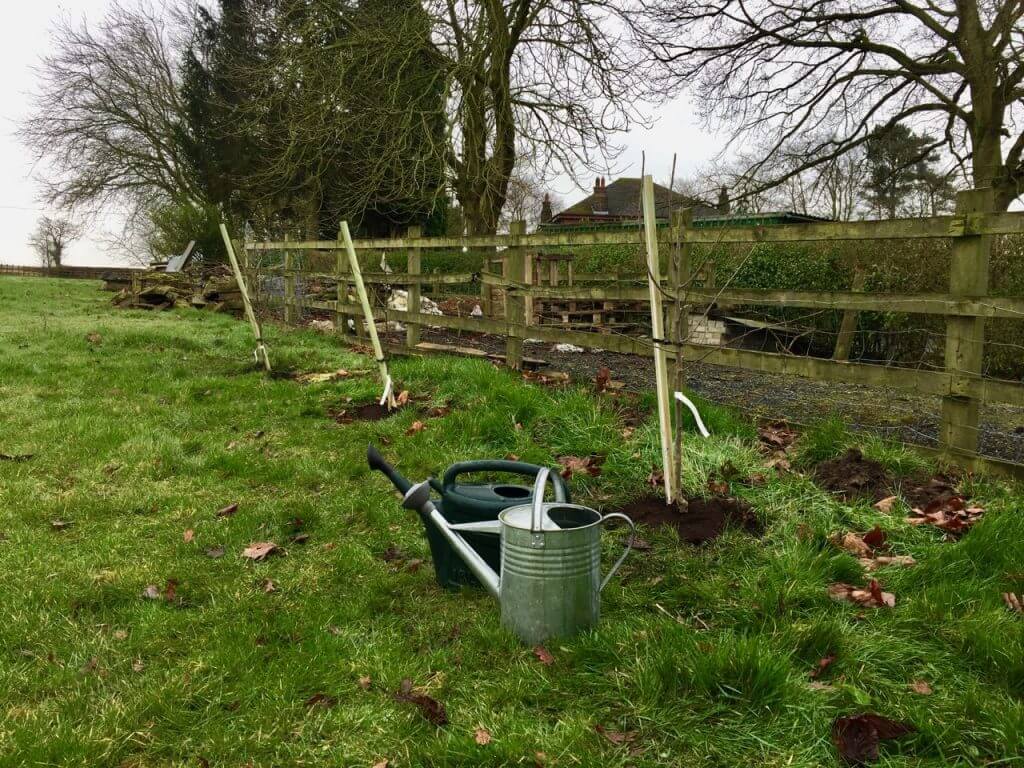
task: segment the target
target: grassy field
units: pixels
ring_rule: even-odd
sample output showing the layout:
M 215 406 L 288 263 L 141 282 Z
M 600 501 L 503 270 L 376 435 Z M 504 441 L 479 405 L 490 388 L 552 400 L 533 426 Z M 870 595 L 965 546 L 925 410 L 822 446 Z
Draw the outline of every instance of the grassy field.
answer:
M 455 408 L 411 435 L 412 411 L 378 423 L 338 425 L 326 412 L 375 394 L 371 375 L 312 385 L 265 377 L 252 368 L 249 327 L 228 317 L 191 311 L 156 314 L 113 310 L 93 283 L 3 277 L 0 281 L 0 453 L 31 458 L 0 460 L 0 765 L 124 766 L 402 766 L 810 766 L 839 764 L 828 733 L 835 716 L 870 711 L 912 722 L 917 733 L 883 746 L 881 764 L 890 766 L 1021 765 L 1024 748 L 1024 618 L 1005 609 L 1000 594 L 1024 588 L 1024 492 L 979 478 L 965 484 L 987 514 L 960 542 L 945 542 L 935 529 L 907 526 L 900 506 L 890 515 L 833 500 L 801 473 L 770 475 L 764 486 L 734 489 L 753 504 L 766 529 L 761 539 L 733 530 L 706 548 L 679 548 L 668 531 L 645 532 L 653 551 L 634 554 L 603 594 L 603 624 L 593 633 L 548 645 L 555 662 L 547 666 L 500 627 L 495 603 L 481 592 L 442 592 L 433 581 L 425 543 L 416 517 L 402 510 L 386 480 L 365 467 L 365 444 L 375 440 L 409 477 L 420 479 L 457 460 L 518 454 L 525 460 L 552 464 L 559 455 L 607 454 L 602 475 L 572 480 L 576 498 L 604 510 L 644 492 L 658 452 L 652 418 L 626 438 L 616 405 L 581 388 L 561 391 L 536 386 L 479 361 L 438 358 L 395 362 L 394 374 L 412 393 Z M 827 542 L 835 531 L 865 531 L 879 523 L 898 552 L 915 556 L 916 567 L 880 570 L 878 578 L 898 599 L 894 609 L 860 608 L 829 599 L 830 582 L 867 583 L 859 563 Z M 701 493 L 711 472 L 728 459 L 743 473 L 765 471 L 753 428 L 725 411 L 708 408 L 712 440 L 686 440 L 685 481 L 690 492 Z M 296 370 L 369 370 L 370 359 L 344 351 L 328 336 L 271 328 L 267 333 L 275 365 Z M 404 678 L 445 705 L 450 723 L 437 728 L 395 695 Z M 797 441 L 795 459 L 834 455 L 849 437 L 822 429 Z M 869 441 L 864 451 L 899 473 L 923 468 L 921 460 L 896 447 Z M 256 564 L 240 556 L 248 543 L 271 540 L 286 551 Z M 621 533 L 605 534 L 606 564 L 621 544 Z M 825 655 L 836 659 L 812 686 L 810 674 Z M 384 560 L 391 545 L 405 552 L 405 560 Z M 238 513 L 218 518 L 215 512 L 233 502 Z M 298 528 L 310 536 L 304 544 L 289 541 Z M 927 681 L 931 694 L 911 690 L 914 681 Z M 158 600 L 142 596 L 154 584 Z

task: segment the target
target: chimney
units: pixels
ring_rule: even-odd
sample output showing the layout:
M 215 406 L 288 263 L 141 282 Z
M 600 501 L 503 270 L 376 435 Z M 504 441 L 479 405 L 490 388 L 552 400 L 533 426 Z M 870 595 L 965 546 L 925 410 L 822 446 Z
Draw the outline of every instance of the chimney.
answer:
M 608 215 L 608 199 L 606 186 L 604 177 L 598 177 L 595 181 L 593 193 L 592 213 L 597 214 Z
M 551 201 L 548 193 L 545 193 L 542 204 L 540 219 L 540 224 L 546 224 L 552 221 L 553 215 Z
M 718 210 L 722 215 L 726 215 L 730 213 L 730 203 L 726 186 L 721 186 L 720 188 L 717 205 Z

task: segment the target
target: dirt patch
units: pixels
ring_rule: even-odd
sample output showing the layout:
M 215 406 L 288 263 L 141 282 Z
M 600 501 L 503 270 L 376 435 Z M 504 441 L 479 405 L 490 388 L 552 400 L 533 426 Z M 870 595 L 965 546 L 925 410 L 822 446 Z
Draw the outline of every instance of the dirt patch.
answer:
M 819 463 L 812 472 L 817 485 L 847 501 L 865 498 L 875 502 L 892 495 L 893 479 L 881 464 L 873 460 L 865 458 L 859 449 L 851 448 L 841 457 Z
M 956 487 L 956 478 L 941 474 L 930 477 L 929 476 L 904 478 L 898 483 L 898 493 L 911 508 L 925 509 L 933 503 L 941 504 L 951 499 L 959 494 Z M 897 495 L 897 489 L 893 488 L 893 493 Z
M 328 410 L 328 416 L 341 425 L 361 421 L 369 422 L 382 420 L 398 413 L 401 408 L 389 411 L 386 406 L 375 402 L 361 404 L 347 404 L 340 408 Z
M 750 505 L 742 499 L 720 496 L 714 496 L 707 499 L 689 497 L 687 509 L 681 511 L 677 505 L 666 505 L 662 497 L 648 496 L 629 503 L 617 511 L 627 515 L 635 522 L 652 528 L 670 527 L 677 531 L 681 543 L 699 545 L 713 540 L 718 537 L 729 527 L 736 527 L 758 537 L 764 531 Z

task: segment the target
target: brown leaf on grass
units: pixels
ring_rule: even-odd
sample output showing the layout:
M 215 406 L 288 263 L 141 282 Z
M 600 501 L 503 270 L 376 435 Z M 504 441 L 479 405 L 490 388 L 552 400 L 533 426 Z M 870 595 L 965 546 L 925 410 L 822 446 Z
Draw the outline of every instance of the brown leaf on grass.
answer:
M 787 472 L 791 470 L 792 466 L 790 461 L 785 454 L 777 453 L 767 462 L 767 467 L 774 469 L 778 472 Z
M 450 414 L 452 410 L 452 406 L 435 406 L 427 410 L 427 416 L 431 418 L 442 418 Z
M 850 602 L 857 605 L 895 607 L 895 596 L 891 593 L 883 592 L 877 580 L 872 580 L 867 590 L 850 584 L 840 582 L 829 585 L 828 590 L 829 595 L 833 600 Z
M 402 681 L 399 691 L 394 694 L 395 700 L 414 704 L 419 710 L 422 716 L 437 727 L 446 725 L 449 721 L 444 705 L 428 695 L 414 690 L 411 680 L 407 678 Z
M 878 760 L 879 741 L 893 739 L 917 731 L 916 727 L 908 723 L 896 721 L 871 713 L 857 715 L 835 718 L 832 727 L 832 739 L 837 748 L 844 763 L 853 766 L 863 766 Z
M 400 407 L 405 405 L 409 403 L 410 398 L 410 394 L 408 390 L 401 390 L 395 399 L 396 406 Z
M 512 453 L 507 453 L 504 457 L 505 460 L 510 461 L 519 461 L 520 457 L 518 454 Z
M 611 379 L 611 373 L 609 368 L 601 365 L 595 377 L 595 387 L 598 392 L 602 392 L 606 390 Z
M 647 481 L 653 487 L 657 488 L 663 485 L 664 481 L 664 473 L 660 468 L 654 467 L 648 476 Z
M 876 555 L 871 558 L 860 558 L 860 561 L 867 571 L 873 571 L 879 568 L 890 566 L 901 567 L 907 567 L 915 565 L 916 561 L 912 556 L 906 555 Z
M 137 658 L 132 662 L 132 671 L 138 673 L 143 671 L 145 667 L 144 663 L 141 659 Z
M 297 381 L 308 384 L 315 383 L 323 383 L 336 380 L 340 378 L 345 378 L 351 375 L 346 369 L 339 369 L 338 370 L 326 372 L 315 372 L 299 374 L 295 377 Z
M 1001 595 L 1003 600 L 1008 609 L 1016 613 L 1024 613 L 1024 606 L 1020 597 L 1012 592 L 1006 592 Z
M 164 591 L 164 597 L 167 602 L 173 602 L 177 596 L 177 589 L 179 582 L 175 579 L 172 578 L 167 580 Z
M 624 440 L 629 440 L 635 435 L 636 428 L 631 426 L 626 426 L 621 431 L 621 435 Z
M 574 474 L 580 473 L 598 477 L 601 473 L 601 466 L 605 457 L 597 454 L 592 454 L 585 457 L 571 456 L 563 456 L 559 457 L 558 462 L 563 468 L 561 474 L 565 479 L 571 479 Z
M 275 582 L 268 578 L 261 583 L 261 588 L 264 593 L 269 594 L 277 591 L 277 586 Z
M 543 665 L 548 666 L 552 665 L 555 660 L 553 656 L 545 646 L 541 645 L 536 645 L 533 649 L 533 653 L 536 657 Z
M 711 479 L 709 479 L 707 484 L 708 490 L 711 494 L 719 496 L 728 496 L 730 492 L 730 484 L 725 481 L 718 481 Z
M 96 671 L 99 666 L 98 658 L 94 656 L 87 660 L 83 666 L 79 669 L 79 673 L 83 675 Z
M 372 768 L 389 768 L 390 763 L 388 759 L 383 759 L 373 764 Z
M 757 487 L 765 485 L 767 478 L 763 473 L 753 473 L 746 478 L 745 483 L 752 487 Z
M 102 336 L 97 332 L 93 331 L 86 334 L 86 338 L 91 344 L 96 345 L 100 344 L 102 341 Z
M 929 683 L 923 680 L 915 680 L 909 684 L 910 690 L 921 695 L 930 695 L 933 691 L 933 690 Z
M 304 704 L 307 708 L 318 707 L 328 709 L 334 707 L 337 703 L 336 697 L 320 692 L 314 694 L 305 701 Z
M 222 546 L 214 546 L 216 547 L 211 547 L 204 550 L 204 554 L 208 557 L 212 559 L 218 559 L 224 556 L 225 552 L 225 548 Z
M 873 508 L 882 513 L 890 513 L 898 498 L 897 496 L 893 495 L 880 500 L 873 505 Z
M 758 427 L 758 434 L 761 444 L 772 450 L 787 450 L 795 441 L 798 435 L 795 431 L 791 429 L 787 423 L 783 421 L 777 421 L 764 424 Z
M 600 725 L 595 725 L 595 731 L 610 742 L 616 745 L 620 745 L 629 744 L 636 740 L 638 736 L 638 732 L 634 731 L 620 731 L 608 730 Z
M 239 505 L 236 501 L 220 509 L 215 513 L 215 517 L 222 518 L 229 517 L 233 515 L 237 512 Z
M 631 549 L 635 551 L 651 551 L 653 548 L 649 542 L 639 537 L 634 536 L 631 543 Z
M 60 531 L 65 530 L 74 524 L 70 521 L 57 519 L 51 521 L 51 529 L 53 530 Z
M 195 533 L 193 529 L 186 529 L 183 534 L 183 540 L 185 543 L 189 543 L 193 542 L 195 537 Z
M 256 542 L 251 544 L 242 551 L 242 557 L 256 561 L 262 561 L 270 555 L 280 551 L 275 542 L 263 541 L 265 542 Z
M 977 506 L 967 507 L 965 498 L 957 494 L 952 496 L 936 498 L 923 509 L 914 508 L 912 517 L 905 518 L 907 523 L 914 525 L 930 525 L 942 530 L 952 537 L 960 536 L 976 523 L 985 512 L 984 508 Z
M 366 675 L 361 675 L 358 680 L 358 686 L 363 690 L 369 690 L 372 684 L 372 680 L 370 676 Z
M 812 679 L 816 679 L 835 661 L 836 656 L 832 655 L 828 655 L 820 659 L 815 668 L 815 669 L 810 672 L 809 677 Z
M 296 544 L 303 544 L 307 542 L 310 537 L 310 533 L 306 532 L 299 531 L 299 532 L 294 533 L 289 536 L 289 541 Z
M 885 532 L 876 524 L 874 528 L 863 536 L 863 541 L 873 549 L 877 549 L 885 544 L 887 537 Z
M 857 557 L 871 558 L 872 554 L 871 548 L 860 535 L 852 532 L 848 532 L 840 536 L 835 536 L 831 539 L 834 544 L 844 550 Z
M 417 420 L 412 423 L 410 427 L 406 430 L 405 435 L 409 436 L 418 433 L 422 431 L 426 428 L 426 424 L 419 420 Z
M 411 559 L 406 563 L 405 568 L 408 572 L 417 572 L 420 568 L 424 561 L 421 559 Z
M 479 725 L 474 732 L 474 739 L 477 745 L 486 745 L 490 743 L 492 738 L 488 730 Z
M 404 552 L 394 545 L 389 545 L 382 554 L 382 559 L 386 562 L 392 562 L 398 560 L 403 560 L 407 557 Z

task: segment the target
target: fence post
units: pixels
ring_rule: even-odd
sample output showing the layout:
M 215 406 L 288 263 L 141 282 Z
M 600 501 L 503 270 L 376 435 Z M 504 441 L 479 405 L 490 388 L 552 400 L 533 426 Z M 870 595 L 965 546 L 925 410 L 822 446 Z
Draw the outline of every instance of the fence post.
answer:
M 525 304 L 523 294 L 509 288 L 513 286 L 506 286 L 505 312 L 507 325 L 506 356 L 506 365 L 514 370 L 522 370 L 523 330 L 525 326 Z M 519 236 L 526 234 L 526 221 L 518 220 L 510 223 L 509 232 L 512 244 L 505 252 L 505 279 L 513 283 L 523 283 L 525 278 L 525 248 L 518 244 Z
M 131 276 L 131 283 L 132 305 L 133 307 L 138 306 L 140 301 L 141 285 L 141 277 L 138 270 L 134 270 Z
M 410 282 L 407 287 L 407 312 L 421 313 L 421 282 Z M 421 249 L 417 247 L 411 247 L 408 252 L 407 259 L 407 272 L 414 278 L 421 274 Z M 413 349 L 420 341 L 421 327 L 419 323 L 407 322 L 406 335 L 406 346 Z M 407 238 L 411 240 L 419 239 L 422 235 L 420 226 L 410 226 L 407 231 Z
M 958 453 L 976 453 L 978 447 L 979 399 L 973 395 L 972 381 L 979 379 L 982 373 L 985 319 L 981 317 L 948 316 L 946 322 L 945 368 L 949 376 L 950 392 L 942 399 L 940 441 L 944 452 L 951 457 Z M 992 236 L 967 235 L 953 239 L 948 293 L 954 298 L 983 297 L 989 292 L 989 264 Z M 955 215 L 965 217 L 970 214 L 989 212 L 994 208 L 992 188 L 963 190 L 957 195 Z
M 284 318 L 286 324 L 294 324 L 296 320 L 295 291 L 295 276 L 293 270 L 293 262 L 292 251 L 287 246 L 290 237 L 286 234 L 284 238 L 286 246 L 284 254 Z
M 857 310 L 847 309 L 843 314 L 834 349 L 833 359 L 837 361 L 848 361 L 859 314 Z M 853 273 L 851 283 L 851 292 L 861 292 L 865 289 L 867 271 L 861 262 L 860 256 L 855 254 L 853 264 Z
M 532 251 L 524 256 L 524 283 L 529 286 L 533 286 L 535 282 L 534 278 L 535 268 L 535 254 Z M 527 295 L 524 299 L 524 324 L 529 327 L 535 323 L 535 298 Z

